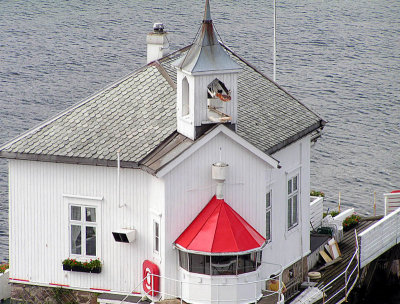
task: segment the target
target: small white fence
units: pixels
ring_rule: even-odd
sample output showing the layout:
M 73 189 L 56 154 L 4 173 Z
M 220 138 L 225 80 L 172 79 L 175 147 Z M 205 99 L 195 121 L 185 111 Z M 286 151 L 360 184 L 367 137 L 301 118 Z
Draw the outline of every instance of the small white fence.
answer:
M 359 235 L 360 251 L 360 267 L 362 268 L 385 252 L 400 242 L 400 209 L 399 209 L 391 213 L 364 231 Z
M 323 216 L 323 197 L 311 196 L 310 197 L 310 223 L 311 225 L 310 230 L 316 229 L 316 228 L 320 227 L 322 222 Z
M 391 193 L 385 193 L 384 196 L 385 212 L 385 216 L 389 214 L 395 210 L 400 207 L 400 192 L 393 192 Z

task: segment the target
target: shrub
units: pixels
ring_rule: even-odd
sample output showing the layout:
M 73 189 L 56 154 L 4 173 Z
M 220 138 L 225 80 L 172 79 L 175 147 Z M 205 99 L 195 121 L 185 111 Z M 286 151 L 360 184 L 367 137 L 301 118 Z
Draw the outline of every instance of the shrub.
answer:
M 4 273 L 8 268 L 9 270 L 9 264 L 7 263 L 3 263 L 5 264 L 0 264 L 0 273 Z
M 358 215 L 354 214 L 346 218 L 343 222 L 343 228 L 345 231 L 349 230 L 354 227 L 357 226 L 361 218 Z
M 311 190 L 310 192 L 310 196 L 325 197 L 325 194 L 323 192 L 319 191 Z
M 324 212 L 323 215 L 323 217 L 327 217 L 325 216 L 330 215 L 333 217 L 337 216 L 339 213 L 338 211 L 330 211 L 332 212 L 327 213 L 329 212 Z

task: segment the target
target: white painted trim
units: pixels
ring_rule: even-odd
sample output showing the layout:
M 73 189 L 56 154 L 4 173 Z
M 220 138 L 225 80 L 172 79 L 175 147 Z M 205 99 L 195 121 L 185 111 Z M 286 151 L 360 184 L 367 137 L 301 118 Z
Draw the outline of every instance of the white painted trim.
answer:
M 68 198 L 80 199 L 89 200 L 94 200 L 103 201 L 104 197 L 99 197 L 85 196 L 69 194 L 62 194 L 63 197 Z
M 159 179 L 164 176 L 183 161 L 220 133 L 224 134 L 237 143 L 242 146 L 265 162 L 272 168 L 278 168 L 279 161 L 268 155 L 263 152 L 226 127 L 223 125 L 219 125 L 213 130 L 209 133 L 205 135 L 198 140 L 181 154 L 169 163 L 159 171 L 156 175 Z

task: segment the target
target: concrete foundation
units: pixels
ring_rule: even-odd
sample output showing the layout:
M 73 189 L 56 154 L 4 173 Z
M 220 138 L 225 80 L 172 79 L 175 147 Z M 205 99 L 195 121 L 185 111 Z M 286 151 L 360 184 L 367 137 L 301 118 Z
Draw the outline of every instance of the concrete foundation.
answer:
M 25 303 L 44 304 L 42 303 L 55 304 L 97 304 L 97 298 L 98 294 L 90 292 L 74 290 L 60 287 L 46 287 L 24 284 L 19 284 L 13 283 L 11 287 L 11 303 Z

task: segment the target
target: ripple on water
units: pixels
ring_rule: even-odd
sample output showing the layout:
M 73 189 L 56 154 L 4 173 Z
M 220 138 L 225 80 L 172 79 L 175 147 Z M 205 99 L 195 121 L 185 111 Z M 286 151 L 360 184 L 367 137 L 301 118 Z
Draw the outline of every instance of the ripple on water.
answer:
M 377 194 L 379 213 L 383 210 L 383 193 L 400 187 L 399 118 L 395 113 L 400 113 L 400 87 L 398 77 L 400 70 L 400 22 L 398 17 L 400 2 L 396 0 L 380 1 L 312 1 L 302 2 L 290 0 L 278 4 L 277 81 L 297 98 L 320 113 L 329 123 L 325 128 L 324 135 L 312 149 L 311 188 L 326 192 L 326 205 L 334 209 L 340 191 L 343 206 L 352 206 L 367 214 L 374 190 Z M 139 67 L 146 60 L 145 35 L 151 28 L 153 22 L 164 22 L 170 34 L 169 39 L 174 49 L 192 42 L 199 26 L 203 8 L 202 1 L 189 0 L 163 1 L 110 1 L 106 0 L 88 1 L 45 1 L 33 0 L 24 2 L 4 1 L 0 3 L 0 20 L 8 20 L 0 24 L 0 63 L 0 107 L 0 143 L 3 143 Z M 241 1 L 212 0 L 213 18 L 224 42 L 266 74 L 272 75 L 272 6 L 255 0 Z M 5 160 L 0 160 L 0 260 L 7 257 L 7 166 Z

